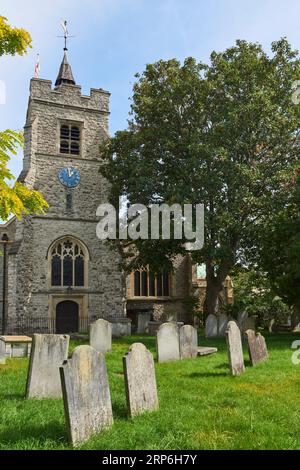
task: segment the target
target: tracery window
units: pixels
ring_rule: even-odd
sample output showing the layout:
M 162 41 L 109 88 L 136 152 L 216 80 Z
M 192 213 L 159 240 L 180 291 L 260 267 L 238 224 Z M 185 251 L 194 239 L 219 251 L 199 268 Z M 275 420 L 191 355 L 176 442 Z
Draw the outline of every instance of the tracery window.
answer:
M 87 268 L 87 251 L 79 241 L 71 238 L 67 238 L 62 240 L 57 241 L 51 249 L 50 255 L 51 257 L 51 286 L 70 287 L 83 287 L 85 284 L 85 276 Z

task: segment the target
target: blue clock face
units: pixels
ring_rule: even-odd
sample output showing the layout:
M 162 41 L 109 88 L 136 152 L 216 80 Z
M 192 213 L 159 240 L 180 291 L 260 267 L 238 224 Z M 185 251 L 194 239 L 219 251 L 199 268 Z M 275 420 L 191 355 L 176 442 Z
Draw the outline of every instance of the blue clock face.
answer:
M 66 167 L 68 168 L 63 168 L 59 170 L 58 175 L 59 180 L 63 185 L 67 187 L 72 188 L 76 187 L 80 182 L 80 173 L 76 168 L 70 167 Z

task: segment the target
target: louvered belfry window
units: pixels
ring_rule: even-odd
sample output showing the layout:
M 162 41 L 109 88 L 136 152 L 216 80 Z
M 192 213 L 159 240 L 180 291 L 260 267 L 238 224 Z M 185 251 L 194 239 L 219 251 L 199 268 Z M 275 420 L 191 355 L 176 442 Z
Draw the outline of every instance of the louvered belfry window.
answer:
M 78 126 L 69 124 L 63 124 L 60 128 L 60 153 L 64 154 L 73 155 L 80 155 L 80 129 Z

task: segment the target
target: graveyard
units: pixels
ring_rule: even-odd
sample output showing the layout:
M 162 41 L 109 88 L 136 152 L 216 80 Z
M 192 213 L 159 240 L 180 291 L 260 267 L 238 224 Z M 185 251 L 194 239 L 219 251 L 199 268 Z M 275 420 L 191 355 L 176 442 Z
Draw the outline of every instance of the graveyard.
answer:
M 135 335 L 113 340 L 112 350 L 105 354 L 114 423 L 108 430 L 102 430 L 76 449 L 173 449 L 297 449 L 300 445 L 300 424 L 297 417 L 300 403 L 299 390 L 299 369 L 292 364 L 292 342 L 300 337 L 295 333 L 281 333 L 265 334 L 269 355 L 269 361 L 251 367 L 248 351 L 245 342 L 243 348 L 245 372 L 238 376 L 232 376 L 228 364 L 226 339 L 205 339 L 204 332 L 199 331 L 199 345 L 218 347 L 218 353 L 211 355 L 161 363 L 157 362 L 155 336 Z M 59 398 L 43 399 L 25 398 L 26 383 L 29 360 L 25 358 L 6 359 L 6 364 L 0 365 L 0 449 L 70 449 L 64 414 L 63 400 Z M 132 344 L 137 342 L 145 345 L 154 356 L 159 409 L 130 418 L 127 411 L 122 360 Z M 86 342 L 70 340 L 70 351 Z
M 0 15 L 0 56 L 4 65 L 0 83 L 0 102 L 3 118 L 0 128 L 0 451 L 61 450 L 84 459 L 93 455 L 101 464 L 182 464 L 203 462 L 201 450 L 300 450 L 300 126 L 300 59 L 296 0 L 283 8 L 278 2 L 233 2 L 133 2 L 61 2 L 55 10 L 51 2 L 20 2 L 19 9 L 6 0 Z

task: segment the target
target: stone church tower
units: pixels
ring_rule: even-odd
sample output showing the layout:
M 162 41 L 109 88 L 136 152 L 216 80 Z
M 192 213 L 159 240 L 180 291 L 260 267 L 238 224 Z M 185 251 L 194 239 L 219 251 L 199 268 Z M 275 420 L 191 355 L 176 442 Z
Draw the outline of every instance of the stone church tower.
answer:
M 24 166 L 19 179 L 30 188 L 40 191 L 49 204 L 49 209 L 45 215 L 27 216 L 20 220 L 13 219 L 0 229 L 7 232 L 10 240 L 7 265 L 7 305 L 5 310 L 7 331 L 20 332 L 33 331 L 56 332 L 87 331 L 89 322 L 99 317 L 106 318 L 114 323 L 115 333 L 130 333 L 130 322 L 126 317 L 125 285 L 123 275 L 119 267 L 119 255 L 96 237 L 96 210 L 99 204 L 106 202 L 108 183 L 99 173 L 101 158 L 98 145 L 108 135 L 109 93 L 101 89 L 91 89 L 90 96 L 82 95 L 80 86 L 76 86 L 65 48 L 63 60 L 53 89 L 51 81 L 40 79 L 31 79 L 29 101 L 25 129 Z

